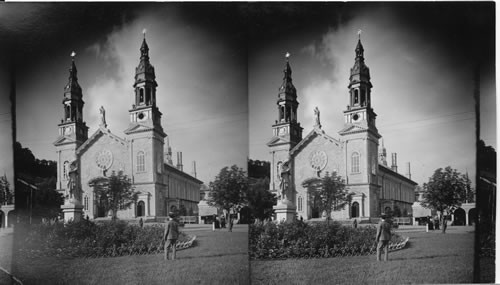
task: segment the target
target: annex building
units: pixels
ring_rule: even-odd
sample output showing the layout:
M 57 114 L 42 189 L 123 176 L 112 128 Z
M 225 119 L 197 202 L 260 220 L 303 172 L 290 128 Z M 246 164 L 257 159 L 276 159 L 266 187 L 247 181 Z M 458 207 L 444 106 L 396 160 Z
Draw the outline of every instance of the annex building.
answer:
M 312 177 L 321 177 L 327 173 L 335 172 L 343 178 L 350 193 L 353 193 L 352 200 L 343 210 L 331 212 L 332 218 L 340 220 L 356 218 L 361 220 L 379 217 L 381 213 L 391 212 L 396 216 L 408 216 L 412 214 L 412 206 L 415 199 L 416 182 L 412 181 L 408 163 L 407 176 L 398 173 L 396 153 L 392 154 L 392 166 L 387 166 L 387 154 L 376 126 L 376 114 L 372 107 L 372 87 L 369 68 L 365 63 L 363 46 L 359 38 L 355 51 L 355 62 L 350 71 L 350 79 L 346 96 L 349 106 L 343 111 L 344 119 L 344 127 L 338 132 L 338 136 L 327 134 L 322 128 L 318 109 L 316 107 L 314 127 L 303 138 L 303 129 L 297 119 L 298 102 L 296 89 L 292 83 L 292 71 L 287 57 L 285 66 L 283 83 L 279 89 L 277 104 L 277 119 L 272 126 L 273 136 L 268 145 L 271 156 L 270 191 L 280 193 L 279 189 L 283 185 L 282 176 L 284 165 L 288 170 L 289 180 L 287 199 L 292 202 L 298 217 L 305 219 L 318 218 L 323 215 L 309 203 L 308 190 L 301 184 Z
M 110 131 L 107 126 L 104 107 L 100 108 L 101 118 L 99 128 L 88 138 L 88 128 L 82 115 L 84 103 L 81 88 L 78 82 L 74 54 L 69 73 L 69 80 L 64 89 L 63 110 L 64 116 L 58 125 L 59 136 L 54 143 L 57 154 L 57 191 L 68 193 L 71 189 L 74 194 L 75 200 L 83 209 L 83 217 L 87 216 L 92 219 L 108 216 L 103 205 L 102 199 L 96 195 L 94 189 L 89 185 L 89 181 L 97 177 L 108 176 L 113 172 L 121 171 L 131 179 L 135 190 L 139 192 L 138 198 L 132 208 L 118 210 L 118 218 L 135 218 L 139 217 L 152 218 L 166 216 L 171 211 L 180 210 L 181 215 L 197 215 L 201 181 L 196 178 L 196 169 L 192 175 L 183 172 L 182 153 L 177 153 L 177 165 L 173 166 L 171 149 L 168 143 L 168 138 L 161 125 L 162 114 L 157 106 L 157 85 L 154 67 L 150 62 L 148 45 L 144 36 L 140 50 L 140 59 L 135 71 L 135 81 L 133 85 L 133 96 L 128 97 L 132 107 L 128 110 L 130 123 L 123 135 L 118 135 Z

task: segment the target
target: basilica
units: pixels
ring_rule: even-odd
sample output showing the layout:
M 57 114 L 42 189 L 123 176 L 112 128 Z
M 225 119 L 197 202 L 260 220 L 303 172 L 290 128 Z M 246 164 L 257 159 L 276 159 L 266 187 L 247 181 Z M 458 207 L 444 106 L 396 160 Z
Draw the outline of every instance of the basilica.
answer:
M 96 195 L 93 188 L 88 182 L 95 178 L 108 176 L 121 171 L 131 179 L 134 188 L 139 194 L 132 207 L 120 209 L 117 214 L 118 218 L 153 218 L 166 216 L 170 211 L 179 211 L 181 215 L 196 215 L 198 211 L 197 205 L 200 199 L 200 187 L 203 182 L 196 178 L 195 164 L 193 162 L 193 174 L 188 174 L 183 170 L 182 153 L 177 153 L 177 165 L 173 166 L 171 149 L 168 143 L 168 138 L 161 125 L 162 114 L 156 104 L 157 94 L 157 85 L 154 67 L 150 62 L 148 45 L 144 36 L 140 50 L 140 59 L 135 71 L 135 81 L 133 85 L 133 96 L 130 96 L 129 125 L 122 137 L 108 130 L 105 114 L 105 107 L 100 107 L 100 127 L 88 138 L 88 128 L 82 114 L 84 104 L 82 90 L 78 82 L 74 54 L 69 72 L 68 82 L 64 89 L 64 97 L 62 102 L 64 114 L 58 126 L 59 136 L 54 143 L 57 155 L 57 190 L 73 197 L 72 210 L 76 209 L 84 216 L 92 219 L 108 216 L 102 199 Z
M 352 198 L 348 205 L 338 211 L 332 211 L 331 218 L 339 220 L 357 219 L 362 220 L 379 217 L 383 213 L 389 212 L 396 216 L 409 217 L 412 213 L 412 205 L 415 199 L 415 188 L 417 184 L 412 180 L 408 163 L 405 175 L 398 173 L 397 156 L 393 153 L 391 166 L 387 166 L 387 154 L 376 126 L 376 114 L 372 107 L 372 86 L 369 68 L 365 63 L 363 46 L 359 38 L 355 51 L 354 65 L 351 69 L 347 95 L 348 105 L 344 113 L 344 125 L 336 137 L 328 134 L 322 129 L 319 108 L 314 109 L 315 117 L 314 127 L 303 138 L 303 129 L 297 119 L 298 102 L 296 89 L 292 83 L 292 72 L 287 55 L 283 82 L 279 90 L 277 105 L 277 119 L 272 126 L 273 138 L 267 143 L 271 156 L 270 191 L 279 194 L 283 192 L 280 188 L 283 184 L 283 168 L 287 169 L 287 197 L 288 205 L 299 219 L 321 218 L 323 214 L 309 202 L 308 190 L 302 184 L 311 178 L 323 176 L 327 173 L 336 173 L 342 177 Z

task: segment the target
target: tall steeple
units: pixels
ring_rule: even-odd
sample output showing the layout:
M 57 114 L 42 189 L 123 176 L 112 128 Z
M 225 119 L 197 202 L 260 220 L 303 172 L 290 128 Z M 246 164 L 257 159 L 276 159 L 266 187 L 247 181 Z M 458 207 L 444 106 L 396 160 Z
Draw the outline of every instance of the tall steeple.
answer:
M 279 188 L 281 177 L 280 172 L 284 163 L 290 163 L 290 152 L 302 139 L 302 128 L 297 121 L 297 109 L 299 104 L 297 100 L 297 93 L 292 81 L 292 70 L 289 61 L 290 54 L 286 52 L 285 59 L 285 63 L 283 80 L 278 92 L 278 98 L 276 103 L 278 108 L 278 118 L 272 126 L 273 136 L 267 144 L 272 155 L 271 162 L 271 178 L 270 189 L 274 194 Z M 291 197 L 291 201 L 295 200 Z
M 156 89 L 158 85 L 156 81 L 155 71 L 153 66 L 150 62 L 149 49 L 146 39 L 146 32 L 144 29 L 143 34 L 143 40 L 140 49 L 140 59 L 135 71 L 135 80 L 133 85 L 135 94 L 134 99 L 134 103 L 131 110 L 129 110 L 130 115 L 131 125 L 135 125 L 139 124 L 153 129 L 159 132 L 161 135 L 166 136 L 163 132 L 161 124 L 161 113 L 157 107 L 156 102 Z M 130 127 L 126 131 L 127 134 L 135 129 Z
M 140 50 L 141 53 L 139 65 L 136 68 L 135 81 L 134 85 L 135 91 L 135 105 L 139 107 L 144 106 L 156 106 L 156 87 L 158 86 L 156 80 L 154 66 L 150 63 L 149 52 L 149 48 L 147 44 L 145 36 L 146 36 L 145 29 L 143 32 L 144 36 Z
M 287 52 L 285 56 L 286 60 L 283 72 L 284 74 L 283 81 L 279 89 L 277 104 L 278 106 L 278 118 L 273 126 L 273 135 L 281 137 L 292 144 L 291 148 L 297 144 L 302 138 L 302 128 L 297 121 L 297 109 L 299 104 L 297 100 L 297 93 L 292 81 L 292 70 L 289 63 L 290 54 Z
M 371 93 L 372 85 L 370 79 L 370 71 L 368 67 L 365 63 L 364 50 L 360 37 L 360 32 L 358 32 L 359 38 L 355 50 L 355 59 L 354 66 L 351 68 L 348 89 L 349 87 L 349 103 L 347 106 L 347 110 L 344 111 L 345 125 L 354 124 L 368 129 L 378 134 L 378 132 L 375 126 L 375 121 L 376 115 L 371 106 Z
M 144 165 L 140 167 L 134 167 L 133 172 L 134 181 L 142 187 L 151 193 L 159 193 L 163 191 L 161 185 L 162 177 L 164 170 L 164 140 L 167 135 L 164 132 L 161 123 L 161 118 L 162 114 L 159 110 L 156 103 L 156 89 L 158 85 L 156 81 L 155 71 L 153 66 L 150 62 L 149 49 L 146 39 L 146 30 L 143 30 L 143 37 L 140 49 L 140 54 L 139 63 L 135 70 L 134 91 L 134 103 L 129 111 L 130 119 L 129 127 L 124 131 L 130 143 L 130 148 L 132 155 L 132 165 Z M 159 207 L 160 199 L 153 203 L 157 203 L 154 207 Z
M 63 117 L 58 125 L 59 131 L 59 135 L 54 144 L 56 148 L 57 158 L 57 189 L 66 189 L 68 184 L 69 174 L 69 167 L 77 158 L 76 151 L 88 138 L 88 128 L 83 120 L 83 108 L 84 102 L 82 99 L 82 89 L 78 83 L 77 70 L 75 59 L 76 53 L 72 51 L 71 56 L 72 60 L 69 70 L 69 76 L 68 81 L 64 88 L 64 94 L 62 102 L 63 106 Z
M 68 82 L 64 88 L 64 96 L 63 100 L 64 112 L 63 118 L 58 126 L 59 126 L 59 132 L 60 136 L 65 136 L 70 137 L 76 141 L 80 146 L 88 137 L 88 128 L 83 120 L 83 108 L 84 102 L 82 99 L 82 89 L 78 83 L 77 70 L 75 59 L 76 53 L 72 51 L 71 56 L 72 60 L 70 65 Z

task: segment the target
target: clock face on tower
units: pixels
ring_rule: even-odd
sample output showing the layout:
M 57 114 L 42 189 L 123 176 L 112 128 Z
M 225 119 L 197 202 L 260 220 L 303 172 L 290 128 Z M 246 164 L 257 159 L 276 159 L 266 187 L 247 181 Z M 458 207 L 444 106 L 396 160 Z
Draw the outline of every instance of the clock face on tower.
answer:
M 68 126 L 69 127 L 65 127 L 64 131 L 66 135 L 68 135 L 72 133 L 73 131 L 72 127 Z
M 360 117 L 361 116 L 357 113 L 355 113 L 352 117 L 353 121 L 357 122 L 358 120 L 359 122 Z
M 147 113 L 143 112 L 139 112 L 141 113 L 138 113 L 137 117 L 139 121 L 143 121 L 147 119 Z

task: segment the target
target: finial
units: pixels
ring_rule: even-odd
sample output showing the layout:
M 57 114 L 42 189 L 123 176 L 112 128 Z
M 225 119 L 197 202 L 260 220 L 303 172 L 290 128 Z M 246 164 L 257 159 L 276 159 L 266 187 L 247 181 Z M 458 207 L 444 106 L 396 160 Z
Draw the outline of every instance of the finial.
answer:
M 288 51 L 285 55 L 287 62 L 289 58 L 290 57 L 290 53 Z
M 146 35 L 147 30 L 145 27 L 142 32 L 144 37 L 144 40 Z
M 358 38 L 360 41 L 360 38 L 362 31 L 361 29 L 358 29 L 357 34 L 358 34 Z
M 76 55 L 76 54 L 73 50 L 72 53 L 70 55 L 72 58 L 73 61 L 74 59 Z

